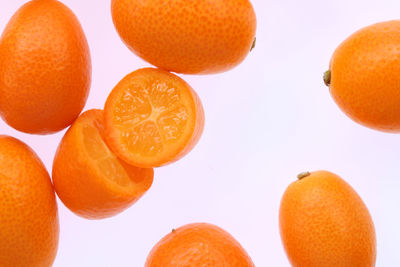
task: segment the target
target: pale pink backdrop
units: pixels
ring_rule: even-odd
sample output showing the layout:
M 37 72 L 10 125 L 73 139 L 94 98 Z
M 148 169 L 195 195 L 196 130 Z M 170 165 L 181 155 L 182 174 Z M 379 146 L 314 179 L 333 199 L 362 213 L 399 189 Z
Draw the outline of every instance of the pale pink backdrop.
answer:
M 181 76 L 197 90 L 204 104 L 206 115 L 206 128 L 200 143 L 187 157 L 175 164 L 156 170 L 154 185 L 142 199 L 127 211 L 113 218 L 100 221 L 87 221 L 76 216 L 59 203 L 61 230 L 59 250 L 54 267 L 108 267 L 143 266 L 148 253 L 155 243 L 172 229 L 191 222 L 209 222 L 219 225 L 235 236 L 251 256 L 258 267 L 275 266 L 290 266 L 283 251 L 279 235 L 278 212 L 280 199 L 287 185 L 294 181 L 297 173 L 307 170 L 326 169 L 337 173 L 347 180 L 359 193 L 369 208 L 376 225 L 378 244 L 378 266 L 400 266 L 398 247 L 400 240 L 400 219 L 399 212 L 400 194 L 400 136 L 376 132 L 357 125 L 342 114 L 333 102 L 321 78 L 328 65 L 332 51 L 343 39 L 359 28 L 379 21 L 400 18 L 400 2 L 396 0 L 342 0 L 330 1 L 308 0 L 285 0 L 279 1 L 253 0 L 258 19 L 257 46 L 242 65 L 228 73 L 211 76 Z M 120 40 L 112 24 L 109 0 L 61 0 L 74 11 L 82 23 L 90 45 L 93 63 L 93 82 L 90 96 L 85 109 L 102 107 L 110 90 L 125 75 L 134 70 L 148 65 L 130 52 Z M 34 148 L 51 172 L 52 159 L 63 132 L 50 136 L 32 136 L 17 132 L 0 121 L 0 133 L 20 138 Z M 25 0 L 0 0 L 0 29 L 2 30 L 13 13 Z

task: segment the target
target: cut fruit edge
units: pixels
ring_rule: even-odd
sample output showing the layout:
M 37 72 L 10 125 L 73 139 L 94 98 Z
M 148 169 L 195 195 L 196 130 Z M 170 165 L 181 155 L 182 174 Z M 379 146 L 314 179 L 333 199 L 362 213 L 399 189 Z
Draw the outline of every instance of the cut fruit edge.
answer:
M 141 168 L 130 165 L 115 155 L 109 148 L 103 137 L 103 126 L 101 120 L 104 112 L 100 110 L 90 110 L 92 113 L 96 112 L 90 120 L 79 122 L 81 123 L 79 131 L 82 137 L 82 145 L 88 157 L 93 163 L 96 173 L 103 178 L 102 182 L 106 184 L 110 188 L 130 194 L 135 195 L 139 197 L 145 193 L 152 185 L 154 172 L 152 168 Z M 101 114 L 101 118 L 99 120 L 99 114 Z
M 179 159 L 190 151 L 199 140 L 204 128 L 204 110 L 199 97 L 195 91 L 184 81 L 176 76 L 177 80 L 172 80 L 170 83 L 177 87 L 183 87 L 189 90 L 179 90 L 180 97 L 178 101 L 174 104 L 173 109 L 166 108 L 155 117 L 152 113 L 156 108 L 151 104 L 152 100 L 149 96 L 140 96 L 141 99 L 146 99 L 150 106 L 150 114 L 143 114 L 135 115 L 135 117 L 148 117 L 133 126 L 127 127 L 122 125 L 121 119 L 115 119 L 115 109 L 121 110 L 122 102 L 126 95 L 133 98 L 132 94 L 127 91 L 132 89 L 126 89 L 123 79 L 110 94 L 105 106 L 105 120 L 106 130 L 105 139 L 111 149 L 124 161 L 139 167 L 159 167 L 173 162 Z M 136 141 L 134 146 L 141 148 L 145 146 L 149 147 L 148 135 L 155 140 L 151 146 L 150 150 L 158 149 L 159 151 L 149 156 L 134 148 L 129 149 L 130 143 L 122 139 L 128 139 L 132 133 L 138 133 L 135 135 Z M 168 133 L 165 131 L 171 129 L 182 136 L 177 137 L 173 134 L 169 134 L 170 138 L 178 141 L 168 144 Z M 179 116 L 186 116 L 183 128 L 179 124 Z M 171 120 L 171 123 L 162 125 L 164 120 Z M 143 142 L 136 145 L 136 143 L 141 137 Z M 151 130 L 151 135 L 142 131 Z M 127 106 L 134 106 L 134 103 L 128 103 Z M 142 86 L 142 81 L 137 82 L 133 81 Z M 178 111 L 184 110 L 184 114 L 178 112 L 172 113 Z M 143 129 L 136 129 L 141 126 Z M 143 86 L 150 86 L 146 84 Z

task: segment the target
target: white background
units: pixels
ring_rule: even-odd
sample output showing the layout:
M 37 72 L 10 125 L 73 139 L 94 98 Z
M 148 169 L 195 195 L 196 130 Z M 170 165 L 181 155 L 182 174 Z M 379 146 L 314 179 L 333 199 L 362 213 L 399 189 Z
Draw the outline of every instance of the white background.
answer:
M 100 267 L 143 266 L 148 253 L 155 244 L 172 229 L 191 222 L 208 222 L 216 224 L 230 232 L 246 249 L 258 267 L 275 266 L 289 266 L 279 238 L 278 215 L 280 199 L 285 189 L 295 178 L 298 172 L 325 169 L 339 174 L 355 188 L 368 206 L 376 226 L 378 245 L 377 266 L 399 266 L 400 217 L 399 212 L 400 170 L 399 166 L 400 136 L 381 133 L 359 126 L 346 117 L 334 103 L 322 81 L 322 74 L 327 68 L 332 52 L 340 42 L 357 29 L 373 23 L 400 17 L 400 2 L 396 0 L 341 0 L 331 1 L 309 0 L 283 0 L 279 1 L 253 0 L 258 19 L 257 47 L 239 67 L 224 74 L 209 76 L 181 76 L 197 90 L 204 104 L 206 115 L 206 127 L 200 143 L 187 157 L 177 163 L 156 170 L 154 185 L 139 202 L 123 213 L 113 218 L 100 221 L 89 221 L 76 216 L 59 203 L 61 234 L 58 254 L 54 267 L 93 266 Z M 120 40 L 113 26 L 110 13 L 110 1 L 63 0 L 78 16 L 87 35 L 91 50 L 93 65 L 93 81 L 90 96 L 85 109 L 102 107 L 109 92 L 122 77 L 134 70 L 148 65 L 129 51 Z M 55 150 L 64 132 L 49 136 L 35 136 L 19 133 L 0 121 L 0 133 L 12 135 L 28 143 L 40 156 L 50 172 Z M 0 0 L 0 29 L 2 30 L 12 14 L 26 1 L 18 0 Z

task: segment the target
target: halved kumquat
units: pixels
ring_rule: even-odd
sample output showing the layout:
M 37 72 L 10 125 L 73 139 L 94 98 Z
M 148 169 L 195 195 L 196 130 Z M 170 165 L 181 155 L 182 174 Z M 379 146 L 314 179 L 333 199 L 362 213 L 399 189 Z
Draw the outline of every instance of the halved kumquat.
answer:
M 153 169 L 146 169 L 134 167 L 127 164 L 119 159 L 111 152 L 102 138 L 103 132 L 103 111 L 99 110 L 89 110 L 81 115 L 74 123 L 67 132 L 62 140 L 55 157 L 53 165 L 53 180 L 56 191 L 62 202 L 72 211 L 78 215 L 90 219 L 100 219 L 113 216 L 123 211 L 134 203 L 151 187 L 153 180 Z
M 128 75 L 118 83 L 107 99 L 104 110 L 105 114 L 105 138 L 111 150 L 120 158 L 130 164 L 140 167 L 156 167 L 168 164 L 181 158 L 189 152 L 197 143 L 202 133 L 204 126 L 204 111 L 199 97 L 187 83 L 177 76 L 163 70 L 151 68 L 144 68 L 136 71 Z

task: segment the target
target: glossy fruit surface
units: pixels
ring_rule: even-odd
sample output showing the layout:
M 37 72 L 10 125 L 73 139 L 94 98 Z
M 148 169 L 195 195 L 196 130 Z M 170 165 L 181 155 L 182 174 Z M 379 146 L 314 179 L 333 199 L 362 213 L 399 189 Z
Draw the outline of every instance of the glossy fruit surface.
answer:
M 133 167 L 118 159 L 108 148 L 103 139 L 103 111 L 99 110 L 89 110 L 82 114 L 74 123 L 64 136 L 57 151 L 53 165 L 53 181 L 57 194 L 64 204 L 72 211 L 78 215 L 90 219 L 100 219 L 110 217 L 123 211 L 134 203 L 151 187 L 153 180 L 153 170 Z
M 196 144 L 200 138 L 204 127 L 204 113 L 200 99 L 191 87 L 178 76 L 162 70 L 151 68 L 144 68 L 136 71 L 128 75 L 119 82 L 107 99 L 104 110 L 105 114 L 105 136 L 110 149 L 120 158 L 130 164 L 140 167 L 158 167 L 176 161 L 188 153 Z
M 55 0 L 32 0 L 20 8 L 11 19 L 5 29 L 0 40 L 0 116 L 12 127 L 20 131 L 35 134 L 47 134 L 59 131 L 71 124 L 83 109 L 88 95 L 91 79 L 91 63 L 87 41 L 79 22 L 71 10 L 61 3 Z
M 283 244 L 292 266 L 307 267 L 370 267 L 375 266 L 376 254 L 376 243 L 374 226 L 369 211 L 354 189 L 338 176 L 325 170 L 299 175 L 300 180 L 293 183 L 288 187 L 281 201 L 280 214 L 280 231 Z
M 114 24 L 120 36 L 125 43 L 134 53 L 155 66 L 172 72 L 191 74 L 206 74 L 222 72 L 231 69 L 243 61 L 249 52 L 255 39 L 256 23 L 256 17 L 252 6 L 249 0 L 199 0 L 195 1 L 181 0 L 168 1 L 162 0 L 112 0 L 112 13 Z
M 253 267 L 255 266 L 246 252 L 242 247 L 229 233 L 218 227 L 210 224 L 202 223 L 197 223 L 184 226 L 174 230 L 158 242 L 152 250 L 149 255 L 146 262 L 145 267 L 197 267 L 202 266 L 225 267 Z
M 5 267 L 12 267 L 23 266 L 36 267 L 51 266 L 56 256 L 58 246 L 59 230 L 57 207 L 54 190 L 49 176 L 44 166 L 38 157 L 27 145 L 16 139 L 8 136 L 0 135 L 0 255 L 0 266 Z
M 330 65 L 330 72 L 326 73 L 325 81 L 330 87 L 330 91 L 334 99 L 341 109 L 353 120 L 365 126 L 378 130 L 388 132 L 400 132 L 400 77 L 398 74 L 400 71 L 400 20 L 379 23 L 369 26 L 358 31 L 345 40 L 336 50 L 332 57 Z

